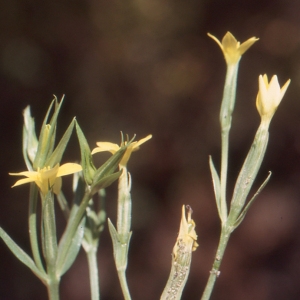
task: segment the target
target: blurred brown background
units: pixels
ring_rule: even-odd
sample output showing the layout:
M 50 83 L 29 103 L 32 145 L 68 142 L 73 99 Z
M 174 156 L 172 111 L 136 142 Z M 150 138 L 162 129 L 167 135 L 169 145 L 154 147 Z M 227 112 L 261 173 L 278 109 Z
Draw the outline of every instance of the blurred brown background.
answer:
M 261 38 L 241 60 L 236 108 L 234 115 L 231 142 L 228 199 L 231 194 L 236 177 L 254 136 L 259 120 L 255 105 L 258 75 L 266 73 L 270 76 L 277 74 L 281 84 L 291 77 L 292 83 L 271 124 L 269 147 L 255 187 L 265 178 L 269 170 L 273 171 L 272 179 L 251 209 L 245 220 L 232 236 L 221 269 L 221 273 L 211 300 L 267 300 L 300 299 L 300 72 L 300 2 L 289 0 L 213 0 L 209 1 L 193 0 L 117 0 L 61 1 L 10 0 L 0 2 L 0 82 L 1 104 L 0 114 L 1 164 L 0 172 L 2 196 L 0 214 L 0 224 L 26 252 L 30 253 L 27 224 L 28 186 L 10 189 L 15 179 L 8 176 L 8 172 L 25 171 L 21 150 L 22 110 L 30 103 L 38 130 L 53 94 L 66 97 L 59 120 L 59 136 L 75 115 L 93 148 L 97 140 L 119 142 L 120 130 L 139 139 L 152 132 L 153 138 L 134 154 L 129 164 L 133 179 L 133 234 L 127 274 L 133 299 L 153 300 L 159 298 L 168 277 L 171 259 L 170 255 L 178 230 L 182 204 L 191 204 L 200 246 L 193 256 L 191 273 L 182 299 L 199 299 L 207 280 L 218 242 L 219 224 L 208 165 L 208 155 L 212 154 L 217 167 L 219 163 L 220 144 L 218 116 L 225 72 L 225 63 L 219 48 L 205 33 L 209 32 L 220 38 L 229 30 L 242 42 L 253 36 Z M 14 258 L 2 241 L 0 247 L 0 300 L 47 299 L 46 289 L 27 268 Z M 101 238 L 99 253 L 100 283 L 103 300 L 122 299 L 112 257 L 111 242 L 106 229 Z M 81 253 L 76 263 L 62 279 L 60 299 L 89 300 L 89 284 L 85 255 Z M 116 184 L 108 190 L 107 214 L 114 222 L 116 203 Z M 80 158 L 75 134 L 63 161 L 74 161 Z M 65 226 L 61 218 L 60 231 Z M 71 179 L 65 179 L 66 188 Z

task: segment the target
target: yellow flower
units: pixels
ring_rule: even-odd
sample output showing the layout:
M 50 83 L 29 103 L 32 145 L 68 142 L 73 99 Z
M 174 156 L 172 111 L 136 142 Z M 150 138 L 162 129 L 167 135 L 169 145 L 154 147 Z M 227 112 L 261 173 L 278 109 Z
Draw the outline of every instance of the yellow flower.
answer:
M 130 157 L 132 152 L 139 150 L 141 144 L 145 143 L 147 141 L 152 138 L 152 135 L 149 135 L 144 138 L 138 141 L 133 142 L 128 146 L 124 155 L 121 161 L 120 162 L 120 167 L 126 167 L 128 161 Z M 92 154 L 98 153 L 99 152 L 108 151 L 112 153 L 113 154 L 117 152 L 120 148 L 121 147 L 117 144 L 112 143 L 108 142 L 97 142 L 97 147 L 92 150 Z M 124 144 L 126 145 L 127 143 L 125 140 Z
M 60 166 L 57 163 L 53 168 L 45 167 L 36 171 L 27 171 L 16 173 L 9 173 L 10 175 L 17 176 L 24 176 L 28 178 L 18 180 L 12 187 L 20 185 L 31 182 L 35 182 L 40 189 L 43 195 L 46 195 L 51 188 L 54 194 L 59 194 L 61 189 L 62 181 L 61 176 L 63 176 L 75 173 L 81 171 L 82 169 L 81 165 L 73 163 L 67 163 Z
M 259 39 L 255 37 L 250 38 L 246 41 L 240 45 L 240 44 L 230 32 L 227 32 L 223 38 L 222 43 L 214 36 L 208 33 L 208 36 L 215 40 L 220 47 L 224 55 L 226 61 L 228 65 L 238 63 L 238 62 L 243 54 Z
M 184 247 L 186 251 L 191 252 L 196 250 L 198 246 L 197 239 L 197 235 L 195 229 L 195 223 L 191 218 L 192 210 L 190 206 L 186 206 L 188 210 L 187 217 L 186 219 L 186 215 L 185 210 L 185 206 L 183 204 L 182 209 L 182 216 L 181 220 L 179 233 L 177 239 L 177 241 L 173 249 L 173 253 L 175 258 L 183 247 Z
M 290 80 L 287 81 L 281 89 L 277 77 L 278 76 L 274 75 L 269 84 L 267 75 L 259 75 L 259 90 L 256 101 L 256 105 L 259 113 L 263 121 L 270 121 L 274 114 L 284 95 L 290 83 Z

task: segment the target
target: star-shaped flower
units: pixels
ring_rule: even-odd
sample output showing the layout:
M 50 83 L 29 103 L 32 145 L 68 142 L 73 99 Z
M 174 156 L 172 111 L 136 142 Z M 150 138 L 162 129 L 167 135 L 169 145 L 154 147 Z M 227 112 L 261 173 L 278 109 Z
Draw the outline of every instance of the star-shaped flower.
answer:
M 130 157 L 132 152 L 139 150 L 141 144 L 145 143 L 147 141 L 152 138 L 152 135 L 149 135 L 144 138 L 138 141 L 135 141 L 130 144 L 127 148 L 125 153 L 122 159 L 119 163 L 120 167 L 126 167 L 128 161 Z M 120 148 L 121 147 L 117 144 L 112 143 L 108 142 L 97 142 L 97 147 L 92 150 L 92 154 L 98 153 L 99 152 L 108 151 L 112 153 L 113 154 L 117 152 Z M 124 144 L 126 145 L 127 142 L 125 140 Z
M 266 74 L 259 76 L 259 90 L 256 101 L 256 105 L 259 113 L 263 121 L 267 121 L 269 122 L 272 118 L 286 91 L 290 83 L 290 79 L 285 83 L 281 89 L 276 75 L 273 76 L 270 82 L 268 82 L 268 78 Z
M 215 40 L 220 47 L 224 55 L 226 61 L 228 65 L 238 63 L 238 62 L 243 54 L 259 39 L 255 37 L 250 38 L 246 41 L 240 45 L 240 44 L 230 32 L 227 32 L 223 38 L 221 43 L 215 36 L 214 36 L 208 33 L 208 36 Z
M 12 187 L 18 186 L 27 183 L 31 182 L 35 182 L 40 189 L 43 195 L 46 195 L 51 188 L 54 194 L 59 194 L 61 189 L 62 181 L 61 177 L 67 175 L 75 173 L 81 171 L 82 169 L 81 165 L 73 163 L 67 163 L 60 166 L 57 163 L 53 168 L 45 167 L 36 171 L 27 171 L 16 173 L 9 173 L 10 175 L 17 176 L 24 176 L 28 178 L 18 180 Z

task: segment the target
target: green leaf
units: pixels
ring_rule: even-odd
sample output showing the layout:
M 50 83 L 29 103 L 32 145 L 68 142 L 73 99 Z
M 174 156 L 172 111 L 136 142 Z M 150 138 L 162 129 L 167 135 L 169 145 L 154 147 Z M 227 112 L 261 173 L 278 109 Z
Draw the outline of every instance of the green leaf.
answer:
M 81 157 L 81 162 L 83 170 L 84 177 L 88 185 L 92 184 L 96 169 L 93 163 L 91 152 L 87 141 L 78 123 L 76 121 L 76 130 L 79 143 L 80 147 Z
M 106 177 L 114 172 L 119 165 L 120 161 L 121 161 L 129 143 L 127 145 L 122 147 L 105 162 L 101 167 L 97 169 L 96 173 L 94 174 L 93 183 L 91 188 L 93 189 L 94 185 L 98 185 L 98 184 L 101 179 Z
M 75 117 L 71 122 L 63 136 L 55 149 L 47 160 L 45 164 L 46 164 L 46 166 L 54 167 L 57 163 L 60 163 L 66 147 L 72 134 L 75 122 Z
M 117 270 L 125 270 L 127 267 L 128 253 L 130 240 L 131 238 L 132 232 L 129 232 L 125 234 L 119 234 L 116 230 L 109 218 L 108 220 L 108 225 L 113 244 L 113 252 Z
M 47 275 L 39 270 L 33 261 L 29 256 L 29 255 L 24 252 L 10 237 L 0 226 L 0 236 L 5 243 L 14 255 L 24 264 L 29 268 L 30 268 L 35 275 L 43 282 L 47 282 Z
M 92 185 L 91 190 L 91 195 L 93 195 L 96 193 L 101 189 L 103 189 L 109 186 L 110 185 L 119 178 L 122 173 L 122 170 L 119 171 L 114 173 L 107 176 L 103 177 L 97 182 Z
M 241 223 L 245 217 L 245 216 L 248 211 L 250 207 L 253 203 L 254 201 L 260 193 L 264 188 L 270 179 L 270 178 L 272 174 L 270 171 L 269 174 L 257 191 L 250 200 L 243 210 L 240 214 L 236 221 L 234 223 L 232 227 L 233 227 L 232 231 L 236 229 Z
M 210 155 L 209 158 L 209 164 L 212 177 L 214 190 L 216 202 L 217 207 L 219 216 L 222 221 L 222 209 L 221 205 L 220 188 L 220 180 L 217 172 L 213 163 L 212 157 Z
M 33 171 L 32 164 L 35 158 L 38 146 L 38 142 L 35 131 L 35 125 L 34 118 L 31 117 L 30 106 L 28 106 L 24 109 L 23 113 L 24 121 L 23 129 L 22 142 L 22 150 L 24 159 L 28 170 Z
M 54 147 L 56 131 L 56 127 L 57 119 L 61 106 L 63 102 L 63 97 L 59 103 L 58 102 L 56 96 L 55 98 L 50 105 L 43 122 L 40 135 L 39 137 L 39 141 L 37 153 L 33 165 L 34 169 L 37 169 L 39 167 L 44 167 L 45 163 L 45 162 L 52 153 Z M 53 115 L 49 124 L 48 122 L 48 118 L 53 105 L 55 102 L 55 106 Z
M 85 225 L 86 218 L 84 217 L 81 221 L 78 227 L 77 231 L 72 240 L 72 242 L 69 249 L 68 254 L 62 266 L 60 268 L 58 265 L 58 269 L 61 270 L 58 275 L 61 276 L 71 267 L 77 256 L 81 247 L 82 240 L 83 240 Z

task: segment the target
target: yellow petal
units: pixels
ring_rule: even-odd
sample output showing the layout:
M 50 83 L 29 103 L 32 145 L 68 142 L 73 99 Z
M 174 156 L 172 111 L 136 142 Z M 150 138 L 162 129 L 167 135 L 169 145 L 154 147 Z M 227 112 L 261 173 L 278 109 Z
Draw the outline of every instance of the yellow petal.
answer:
M 58 170 L 56 177 L 59 177 L 71 174 L 78 172 L 82 170 L 82 166 L 78 164 L 74 163 L 67 163 L 62 165 L 61 165 Z
M 133 148 L 133 152 L 134 151 L 138 150 L 140 145 L 141 145 L 153 137 L 152 136 L 151 134 L 147 136 L 146 137 L 136 142 L 134 142 Z
M 25 176 L 30 178 L 33 177 L 37 176 L 38 172 L 32 171 L 22 171 L 24 172 L 14 173 L 9 173 L 9 175 L 16 176 Z
M 60 193 L 62 185 L 62 179 L 63 178 L 59 177 L 57 179 L 56 177 L 54 184 L 52 188 L 53 194 L 54 192 L 57 196 Z
M 112 153 L 113 154 L 117 152 L 120 148 L 119 145 L 113 143 L 107 142 L 98 142 L 96 143 L 98 147 L 97 147 L 92 150 L 91 154 L 94 154 L 100 152 L 108 151 Z
M 290 83 L 290 80 L 287 81 L 281 89 L 276 75 L 273 76 L 270 82 L 268 82 L 268 78 L 266 74 L 259 76 L 259 91 L 257 95 L 256 101 L 256 105 L 259 113 L 263 121 L 269 123 L 283 98 L 284 95 Z
M 224 55 L 226 62 L 228 65 L 233 64 L 237 64 L 242 56 L 258 39 L 258 38 L 253 37 L 249 39 L 240 45 L 240 41 L 239 43 L 234 36 L 229 32 L 227 32 L 223 38 L 222 43 L 214 36 L 208 33 L 208 36 L 212 38 L 220 47 Z
M 33 182 L 36 180 L 33 178 L 24 178 L 26 179 L 21 179 L 16 182 L 12 187 L 18 186 L 26 183 Z M 10 175 L 12 175 L 11 173 Z

